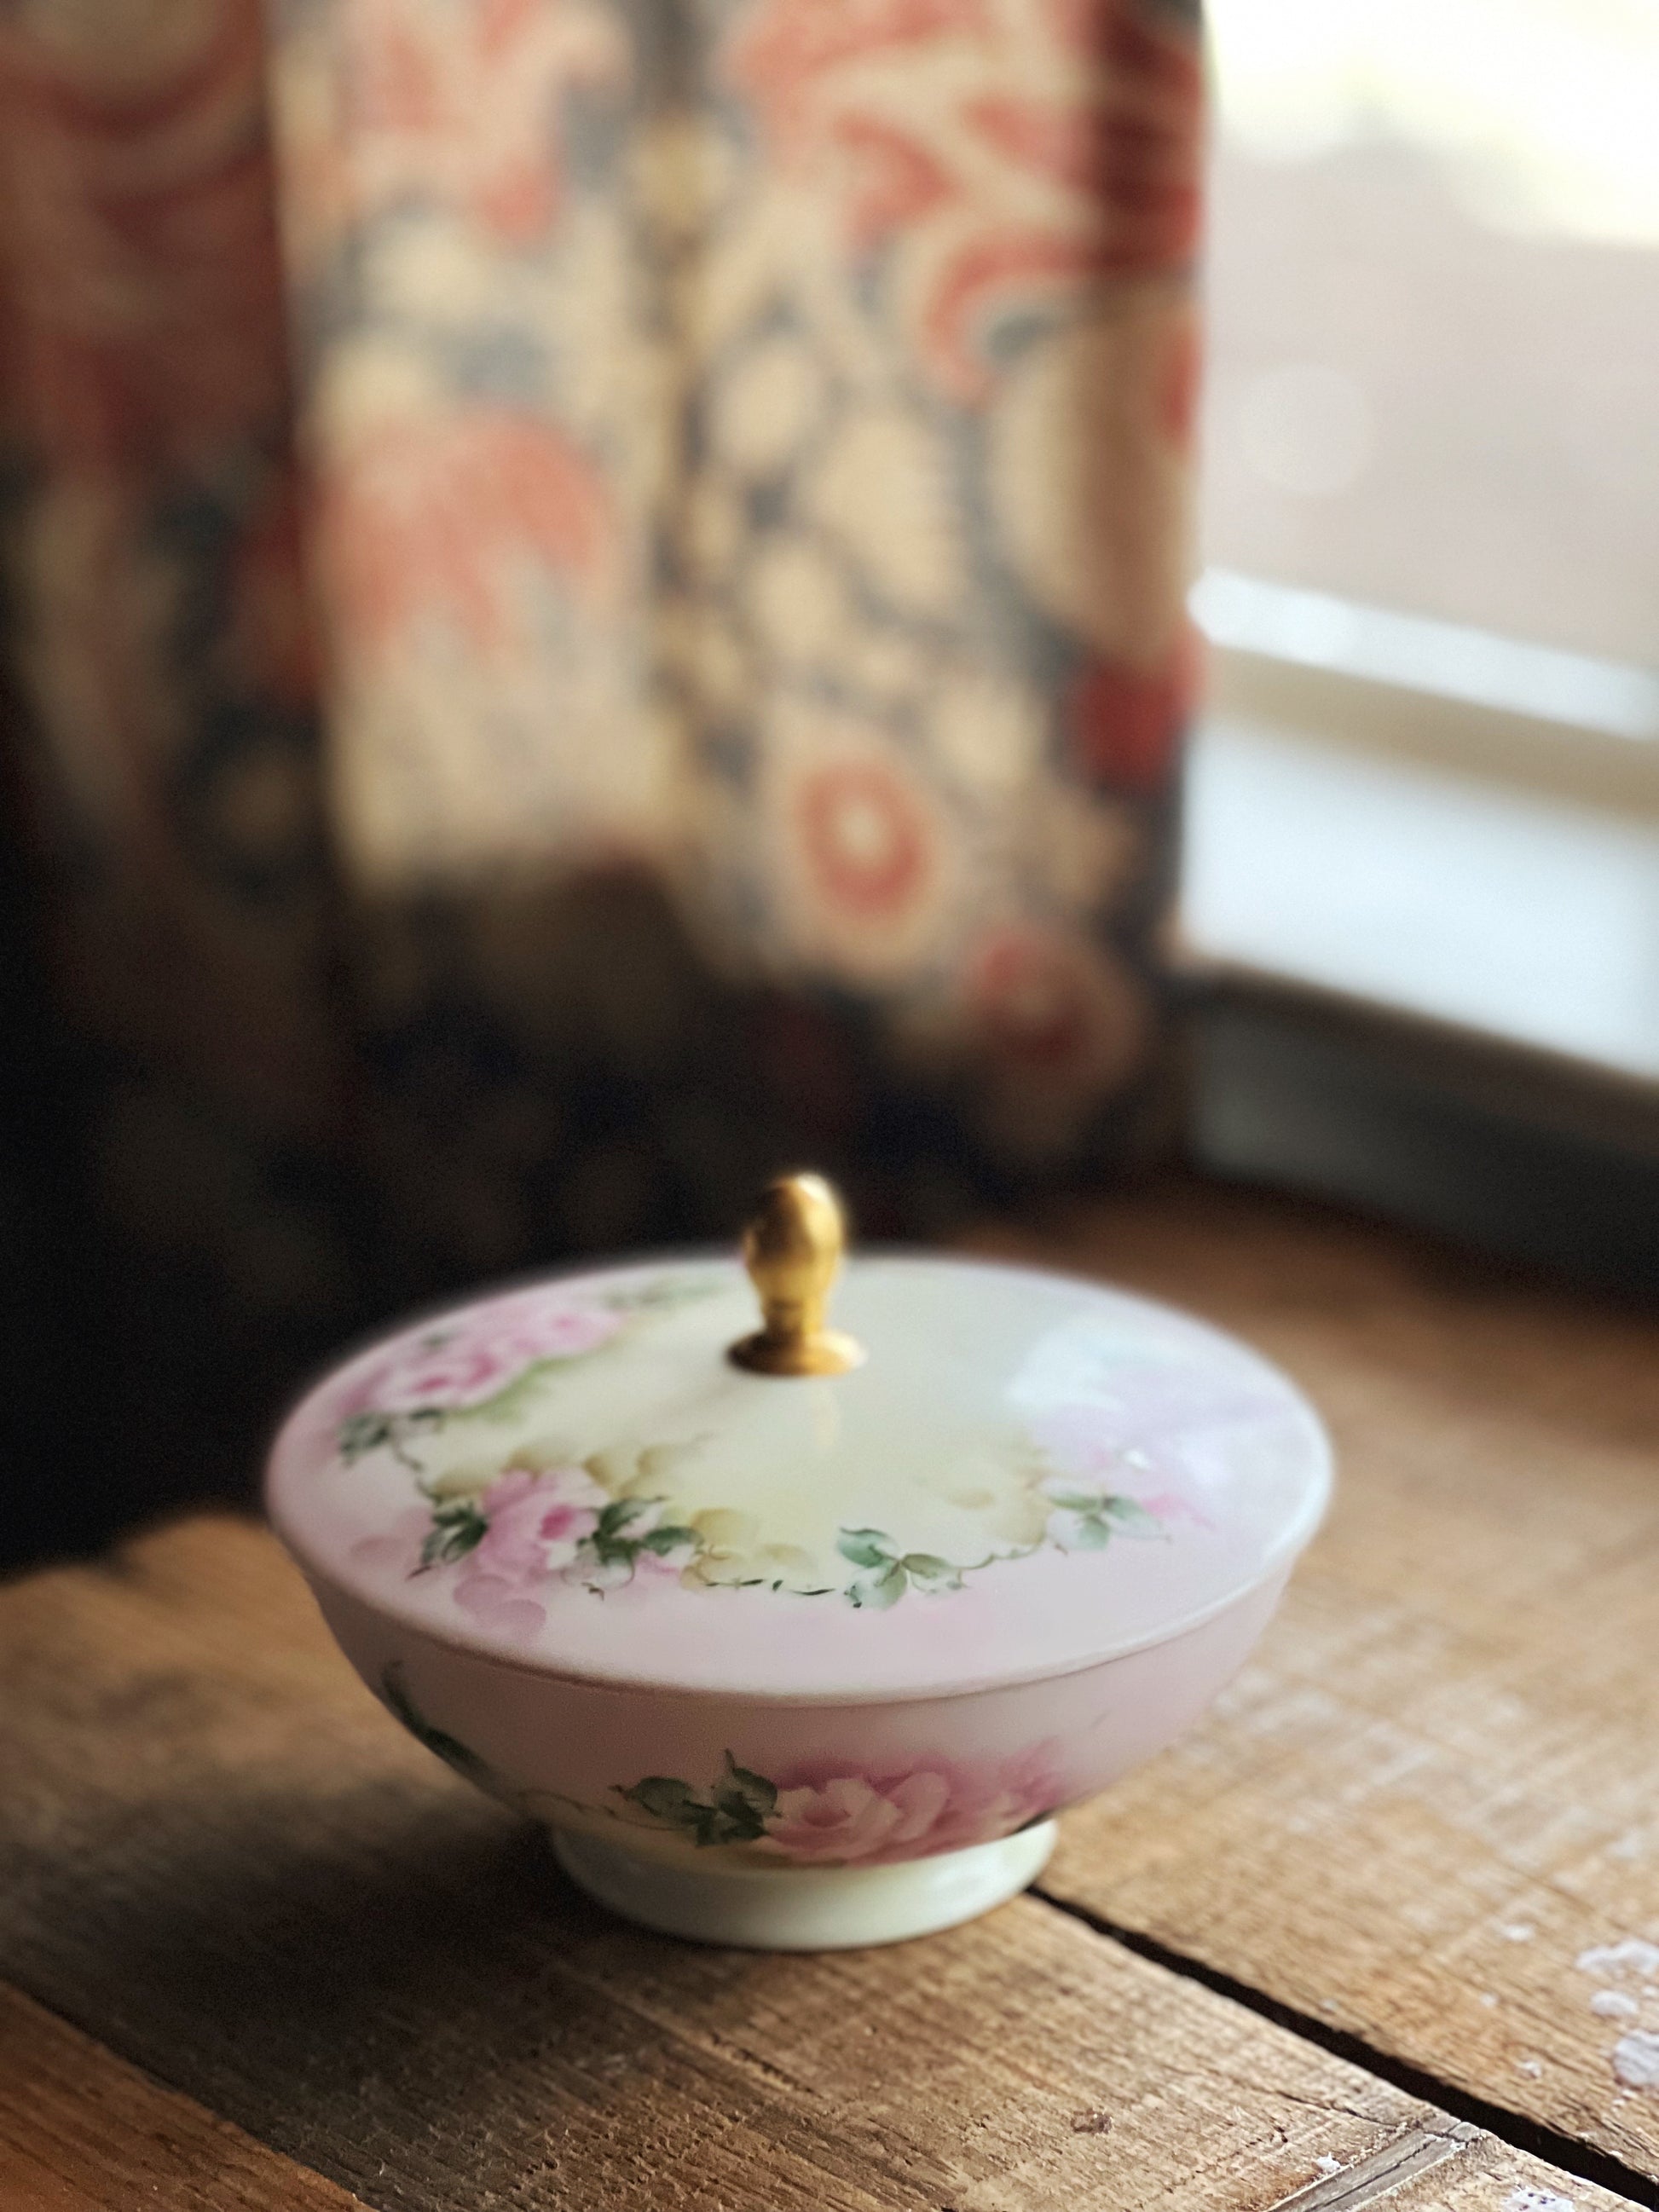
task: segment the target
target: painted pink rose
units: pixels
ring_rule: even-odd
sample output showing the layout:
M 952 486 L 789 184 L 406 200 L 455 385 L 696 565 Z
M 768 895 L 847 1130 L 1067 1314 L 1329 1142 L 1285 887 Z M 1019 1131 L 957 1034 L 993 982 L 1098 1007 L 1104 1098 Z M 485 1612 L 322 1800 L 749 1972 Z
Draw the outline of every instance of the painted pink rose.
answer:
M 540 1580 L 573 1562 L 580 1544 L 592 1532 L 607 1497 L 585 1469 L 573 1465 L 536 1474 L 516 1469 L 501 1476 L 484 1492 L 479 1504 L 489 1522 L 487 1532 L 470 1557 L 473 1565 L 520 1583 Z
M 567 1466 L 535 1474 L 520 1469 L 501 1476 L 483 1494 L 478 1505 L 488 1523 L 484 1534 L 463 1563 L 454 1586 L 454 1601 L 482 1624 L 515 1639 L 532 1635 L 545 1623 L 545 1610 L 534 1592 L 576 1563 L 581 1545 L 596 1529 L 607 1495 L 583 1468 Z
M 459 1411 L 485 1402 L 531 1365 L 544 1361 L 571 1359 L 597 1349 L 617 1334 L 623 1316 L 609 1308 L 575 1302 L 563 1295 L 538 1291 L 500 1298 L 397 1342 L 354 1385 L 340 1410 L 345 1420 L 368 1412 L 398 1413 L 434 1407 Z
M 883 1863 L 905 1860 L 1005 1837 L 1050 1811 L 1064 1796 L 1047 1744 L 1018 1759 L 981 1770 L 944 1761 L 897 1774 L 822 1773 L 780 1786 L 763 1845 L 798 1863 Z
M 951 1784 L 942 1772 L 918 1772 L 884 1784 L 857 1776 L 839 1776 L 818 1786 L 805 1785 L 780 1791 L 766 1840 L 773 1848 L 797 1860 L 877 1861 L 911 1856 L 927 1848 L 927 1838 L 950 1798 Z

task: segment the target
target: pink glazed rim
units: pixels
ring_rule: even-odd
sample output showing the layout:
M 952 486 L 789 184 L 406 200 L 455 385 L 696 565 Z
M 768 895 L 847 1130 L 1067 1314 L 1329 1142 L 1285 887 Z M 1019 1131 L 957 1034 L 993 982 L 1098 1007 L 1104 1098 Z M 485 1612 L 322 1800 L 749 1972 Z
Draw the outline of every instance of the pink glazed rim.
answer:
M 1253 1486 L 1269 1494 L 1254 1501 L 1254 1522 L 1227 1563 L 1212 1561 L 1198 1575 L 1194 1598 L 1115 1636 L 1088 1639 L 1027 1662 L 963 1672 L 923 1668 L 908 1678 L 848 1680 L 778 1684 L 753 1673 L 690 1679 L 674 1669 L 672 1656 L 651 1667 L 580 1662 L 568 1650 L 551 1656 L 512 1641 L 532 1607 L 543 1613 L 548 1577 L 538 1568 L 526 1580 L 526 1551 L 539 1543 L 544 1561 L 574 1547 L 574 1557 L 557 1571 L 564 1583 L 551 1601 L 568 1609 L 586 1595 L 568 1585 L 608 1512 L 613 1520 L 622 1507 L 616 1499 L 600 1505 L 599 1488 L 581 1490 L 574 1467 L 534 1474 L 523 1468 L 500 1473 L 460 1503 L 447 1507 L 441 1475 L 435 1486 L 441 1503 L 430 1504 L 431 1483 L 421 1490 L 434 1524 L 471 1540 L 460 1561 L 472 1560 L 471 1588 L 494 1581 L 504 1590 L 494 1620 L 459 1612 L 446 1619 L 441 1604 L 410 1602 L 410 1583 L 434 1592 L 454 1559 L 392 1571 L 388 1548 L 404 1540 L 360 1522 L 356 1536 L 339 1541 L 353 1525 L 349 1516 L 335 1516 L 331 1534 L 318 1538 L 315 1499 L 303 1493 L 314 1479 L 351 1478 L 368 1461 L 379 1459 L 378 1487 L 386 1492 L 388 1460 L 399 1469 L 393 1480 L 418 1464 L 411 1449 L 447 1428 L 481 1430 L 480 1404 L 499 1422 L 501 1403 L 530 1370 L 554 1386 L 592 1350 L 608 1348 L 623 1329 L 596 1320 L 594 1299 L 639 1298 L 653 1279 L 687 1278 L 719 1312 L 752 1297 L 735 1261 L 725 1252 L 705 1249 L 656 1255 L 597 1268 L 576 1267 L 496 1285 L 467 1300 L 429 1307 L 365 1340 L 331 1366 L 290 1405 L 271 1447 L 265 1478 L 266 1506 L 272 1524 L 310 1580 L 327 1585 L 427 1639 L 521 1674 L 625 1692 L 689 1698 L 732 1696 L 775 1707 L 889 1705 L 966 1696 L 1066 1676 L 1178 1638 L 1204 1625 L 1285 1571 L 1317 1528 L 1329 1499 L 1333 1455 L 1322 1425 L 1304 1396 L 1280 1370 L 1238 1340 L 1167 1304 L 1118 1291 L 1072 1273 L 988 1260 L 875 1248 L 851 1263 L 836 1317 L 860 1322 L 871 1317 L 855 1310 L 881 1301 L 859 1297 L 859 1286 L 932 1273 L 936 1291 L 943 1282 L 989 1295 L 993 1288 L 1019 1299 L 1070 1299 L 1074 1310 L 1068 1321 L 1097 1319 L 1119 1328 L 1132 1319 L 1164 1364 L 1153 1372 L 1170 1376 L 1170 1346 L 1193 1353 L 1186 1371 L 1208 1383 L 1216 1378 L 1254 1386 L 1243 1411 L 1233 1403 L 1230 1419 L 1194 1421 L 1187 1435 L 1199 1438 L 1200 1475 L 1207 1477 L 1211 1505 L 1240 1470 L 1226 1464 L 1248 1443 L 1259 1472 Z M 1216 1535 L 1216 1527 L 1202 1528 L 1198 1506 L 1164 1487 L 1144 1506 L 1127 1494 L 1103 1492 L 1103 1505 L 1091 1511 L 1088 1482 L 1099 1486 L 1098 1475 L 1076 1473 L 1080 1452 L 1075 1437 L 1060 1434 L 1060 1446 L 1072 1455 L 1057 1475 L 1043 1480 L 1038 1488 L 1054 1506 L 1048 1522 L 1067 1522 L 1073 1546 L 1046 1534 L 1032 1545 L 1007 1547 L 990 1559 L 955 1567 L 955 1583 L 937 1575 L 930 1587 L 914 1569 L 915 1553 L 883 1561 L 878 1545 L 842 1547 L 854 1570 L 846 1592 L 814 1588 L 786 1594 L 812 1599 L 850 1597 L 854 1616 L 875 1625 L 900 1609 L 896 1601 L 879 1595 L 861 1606 L 855 1589 L 899 1579 L 905 1603 L 915 1608 L 944 1606 L 971 1574 L 1012 1587 L 1020 1571 L 1045 1570 L 1069 1599 L 1069 1615 L 1075 1621 L 1085 1574 L 1099 1576 L 1107 1558 L 1121 1584 L 1124 1556 L 1156 1557 L 1147 1546 L 1201 1547 Z M 637 1539 L 628 1534 L 642 1519 L 624 1520 L 616 1549 L 631 1552 L 625 1583 L 610 1583 L 609 1592 L 628 1589 L 629 1604 L 636 1603 L 632 1585 L 642 1563 L 649 1563 L 653 1588 L 665 1594 L 669 1576 L 682 1584 L 708 1571 L 705 1546 L 687 1561 L 676 1537 L 692 1538 L 696 1531 L 665 1523 L 653 1498 L 656 1523 Z M 365 1379 L 378 1376 L 392 1400 L 437 1382 L 449 1393 L 449 1406 L 435 1413 L 427 1406 L 381 1407 L 364 1401 Z M 737 1376 L 720 1365 L 721 1382 L 764 1394 L 847 1389 L 854 1376 L 806 1382 Z M 780 1585 L 717 1591 L 705 1583 L 696 1592 L 701 1602 L 768 1601 Z M 1112 1412 L 1109 1391 L 1105 1418 L 1118 1443 L 1134 1429 L 1134 1405 Z M 345 1406 L 345 1425 L 356 1422 L 355 1461 L 338 1448 L 319 1452 L 324 1435 L 338 1439 Z M 560 1486 L 550 1508 L 523 1541 L 514 1526 Z M 492 1546 L 511 1571 L 505 1577 L 478 1572 L 480 1553 L 490 1551 L 492 1534 L 501 1539 Z M 1164 1470 L 1180 1460 L 1181 1437 L 1171 1448 L 1165 1408 L 1164 1433 L 1157 1443 Z M 505 1343 L 507 1361 L 524 1356 L 518 1375 L 492 1366 L 492 1343 Z M 1152 1506 L 1158 1507 L 1170 1525 L 1140 1526 Z M 484 1333 L 466 1342 L 464 1323 L 483 1317 Z M 712 1332 L 707 1351 L 721 1355 L 726 1337 Z M 1233 1486 L 1240 1495 L 1252 1491 L 1249 1470 Z M 842 1536 L 876 1538 L 882 1532 L 856 1528 Z M 480 1400 L 501 1373 L 508 1381 L 493 1396 Z M 1131 1364 L 1115 1370 L 1120 1384 L 1137 1371 Z M 1117 1453 L 1120 1467 L 1138 1450 L 1133 1443 Z M 881 1361 L 883 1345 L 872 1342 L 872 1366 Z M 592 1572 L 600 1582 L 613 1568 L 603 1561 Z M 1078 1407 L 1069 1403 L 1063 1409 L 1074 1431 Z M 559 1540 L 548 1542 L 539 1532 L 556 1526 Z M 609 1593 L 589 1580 L 586 1589 L 600 1598 Z M 951 1561 L 933 1558 L 932 1569 L 952 1568 Z M 1037 1425 L 1056 1408 L 1040 1405 Z M 342 1554 L 357 1571 L 342 1571 Z M 483 1537 L 473 1534 L 478 1521 L 485 1522 Z M 499 1327 L 500 1339 L 490 1339 L 489 1327 Z M 1036 1611 L 1046 1611 L 1036 1591 Z M 997 1634 L 994 1608 L 989 1633 Z M 603 1325 L 609 1333 L 592 1343 Z

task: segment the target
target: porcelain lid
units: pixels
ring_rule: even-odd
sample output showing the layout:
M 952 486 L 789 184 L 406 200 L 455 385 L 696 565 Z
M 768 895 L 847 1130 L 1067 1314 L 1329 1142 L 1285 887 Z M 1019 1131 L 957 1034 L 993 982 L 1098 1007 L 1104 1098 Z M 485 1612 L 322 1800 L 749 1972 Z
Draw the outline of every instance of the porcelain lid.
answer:
M 1189 1627 L 1285 1567 L 1316 1526 L 1329 1488 L 1329 1453 L 1320 1422 L 1286 1378 L 1242 1345 L 1174 1310 L 1085 1280 L 938 1255 L 875 1253 L 850 1261 L 836 1298 L 836 1319 L 866 1357 L 832 1374 L 744 1371 L 728 1353 L 755 1324 L 755 1291 L 734 1258 L 670 1259 L 533 1283 L 423 1320 L 354 1357 L 303 1399 L 279 1433 L 269 1465 L 268 1504 L 276 1528 L 309 1572 L 439 1638 L 553 1673 L 670 1687 L 809 1699 L 906 1698 L 1061 1673 Z

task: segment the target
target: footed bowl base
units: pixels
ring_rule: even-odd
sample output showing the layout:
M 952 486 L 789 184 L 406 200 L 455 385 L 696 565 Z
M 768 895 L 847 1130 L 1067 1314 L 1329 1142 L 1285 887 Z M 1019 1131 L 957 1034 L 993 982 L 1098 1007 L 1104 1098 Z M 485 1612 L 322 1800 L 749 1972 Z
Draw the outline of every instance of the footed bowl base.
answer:
M 1046 1865 L 1057 1836 L 1051 1819 L 1003 1839 L 891 1865 L 809 1869 L 683 1867 L 580 1833 L 555 1830 L 553 1846 L 562 1869 L 586 1892 L 621 1916 L 659 1931 L 711 1944 L 782 1951 L 819 1951 L 885 1944 L 928 1934 L 974 1918 L 1024 1890 Z

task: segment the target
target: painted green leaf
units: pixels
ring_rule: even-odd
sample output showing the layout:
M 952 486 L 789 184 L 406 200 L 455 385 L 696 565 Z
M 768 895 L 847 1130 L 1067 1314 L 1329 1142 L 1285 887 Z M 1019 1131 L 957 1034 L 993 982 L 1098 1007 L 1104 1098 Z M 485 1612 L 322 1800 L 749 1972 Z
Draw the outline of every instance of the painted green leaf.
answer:
M 851 1564 L 866 1568 L 878 1568 L 889 1565 L 891 1559 L 890 1540 L 881 1531 L 868 1528 L 841 1530 L 836 1547 Z
M 445 1417 L 443 1409 L 437 1407 L 419 1407 L 394 1414 L 373 1409 L 351 1417 L 341 1425 L 337 1443 L 341 1456 L 349 1463 L 374 1449 L 387 1446 L 400 1461 L 418 1473 L 418 1464 L 403 1449 L 404 1439 L 420 1428 L 441 1425 Z
M 699 1844 L 755 1842 L 765 1834 L 766 1823 L 775 1808 L 776 1789 L 766 1778 L 737 1765 L 727 1751 L 724 1771 L 711 1790 L 709 1802 L 701 1811 L 696 1832 Z
M 601 1510 L 593 1532 L 580 1544 L 580 1553 L 601 1566 L 625 1566 L 632 1570 L 641 1549 L 650 1541 L 649 1536 L 632 1536 L 627 1533 L 629 1527 L 654 1500 L 625 1498 L 611 1502 Z
M 888 1609 L 903 1595 L 908 1583 L 908 1577 L 902 1565 L 895 1559 L 888 1563 L 884 1571 L 878 1575 L 855 1582 L 849 1589 L 848 1595 L 855 1607 L 869 1609 Z
M 419 1571 L 454 1562 L 466 1556 L 483 1539 L 488 1530 L 489 1522 L 472 1501 L 464 1500 L 441 1505 L 434 1510 L 432 1525 L 422 1544 Z
M 682 1780 L 660 1776 L 647 1778 L 620 1793 L 649 1815 L 675 1826 L 694 1823 L 697 1812 L 708 1809 L 698 1806 L 690 1786 Z
M 1125 1496 L 1116 1495 L 1105 1498 L 1101 1510 L 1127 1534 L 1162 1534 L 1162 1525 L 1158 1517 L 1136 1501 Z
M 647 1501 L 637 1498 L 623 1498 L 611 1501 L 600 1510 L 595 1531 L 596 1537 L 603 1540 L 617 1536 L 643 1510 Z
M 919 1588 L 935 1590 L 950 1590 L 963 1588 L 961 1571 L 950 1562 L 935 1555 L 908 1553 L 900 1562 L 910 1578 Z
M 695 1840 L 699 1848 L 758 1841 L 764 1833 L 764 1825 L 748 1806 L 734 1801 L 722 1800 L 701 1808 L 695 1832 Z
M 1079 1516 L 1076 1527 L 1071 1533 L 1064 1548 L 1073 1550 L 1101 1549 L 1107 1547 L 1112 1540 L 1113 1532 L 1109 1523 L 1095 1515 L 1083 1515 Z
M 684 1547 L 698 1548 L 699 1541 L 696 1532 L 689 1528 L 671 1526 L 659 1526 L 639 1540 L 639 1548 L 662 1556 Z
M 763 1819 L 742 1801 L 721 1798 L 706 1810 L 697 1826 L 696 1841 L 701 1847 L 760 1840 L 766 1832 Z
M 764 1776 L 736 1765 L 728 1751 L 726 1754 L 726 1771 L 716 1790 L 722 1803 L 731 1798 L 738 1799 L 763 1818 L 769 1817 L 775 1809 L 777 1792 L 775 1785 Z
M 1091 1492 L 1048 1492 L 1048 1495 L 1052 1504 L 1060 1509 L 1082 1514 L 1091 1514 L 1098 1510 L 1102 1504 L 1101 1495 Z
M 776 1808 L 777 1789 L 766 1777 L 738 1765 L 727 1751 L 723 1772 L 705 1793 L 682 1781 L 665 1777 L 651 1777 L 617 1794 L 655 1820 L 690 1838 L 698 1848 L 754 1843 L 762 1840 Z

